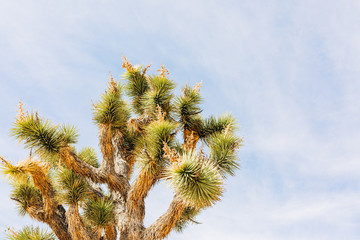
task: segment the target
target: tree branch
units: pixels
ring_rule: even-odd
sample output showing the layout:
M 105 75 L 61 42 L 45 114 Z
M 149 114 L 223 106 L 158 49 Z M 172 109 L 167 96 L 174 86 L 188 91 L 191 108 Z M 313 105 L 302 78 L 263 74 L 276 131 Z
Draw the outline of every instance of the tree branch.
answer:
M 158 178 L 147 171 L 141 171 L 131 187 L 131 188 L 128 195 L 127 202 L 127 208 L 128 214 L 131 218 L 135 218 L 142 222 L 144 218 L 145 210 L 145 206 L 144 201 L 147 196 L 147 195 L 150 190 L 154 185 L 157 182 Z
M 52 217 L 50 218 L 46 217 L 46 212 L 42 204 L 36 204 L 38 205 L 33 205 L 28 207 L 26 210 L 30 216 L 31 217 L 41 222 L 48 224 L 58 238 L 60 240 L 68 240 L 72 239 L 70 234 L 68 230 L 68 224 L 67 219 L 65 215 L 65 210 L 62 205 L 58 205 L 55 209 L 53 209 L 54 213 Z
M 182 214 L 186 207 L 186 205 L 175 195 L 167 211 L 160 217 L 150 226 L 145 230 L 143 238 L 145 240 L 158 240 L 166 238 L 171 231 L 179 220 Z
M 114 172 L 107 172 L 105 167 L 96 168 L 84 162 L 73 152 L 71 150 L 69 146 L 65 146 L 60 149 L 59 157 L 65 164 L 68 168 L 72 169 L 83 177 L 88 178 L 97 183 L 107 183 L 110 190 L 117 191 L 125 198 L 130 185 L 127 178 L 122 175 L 117 174 Z
M 91 240 L 95 239 L 95 238 L 91 232 L 87 229 L 83 221 L 79 212 L 78 207 L 76 204 L 71 204 L 66 214 L 68 221 L 69 227 L 69 231 L 72 238 L 70 239 L 75 240 Z

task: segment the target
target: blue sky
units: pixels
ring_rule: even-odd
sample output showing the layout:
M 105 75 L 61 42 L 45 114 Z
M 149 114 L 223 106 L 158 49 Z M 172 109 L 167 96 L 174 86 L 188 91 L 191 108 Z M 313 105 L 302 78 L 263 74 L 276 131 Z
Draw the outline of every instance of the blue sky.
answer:
M 125 55 L 134 64 L 153 64 L 153 72 L 163 64 L 169 69 L 171 78 L 178 82 L 178 89 L 186 83 L 194 84 L 203 80 L 204 115 L 232 112 L 241 124 L 240 135 L 245 137 L 245 145 L 239 152 L 241 167 L 236 176 L 229 179 L 224 199 L 213 208 L 205 211 L 197 218 L 201 225 L 192 225 L 182 234 L 172 234 L 169 239 L 272 239 L 276 240 L 301 239 L 360 239 L 360 148 L 358 144 L 360 140 L 360 2 L 353 0 L 329 1 L 316 0 L 292 1 L 271 0 L 267 1 L 248 0 L 238 1 L 160 1 L 2 1 L 0 5 L 0 105 L 1 109 L 0 154 L 14 161 L 24 158 L 27 153 L 8 133 L 16 114 L 17 104 L 21 97 L 28 109 L 38 109 L 40 113 L 56 122 L 66 122 L 76 125 L 80 131 L 79 146 L 97 146 L 97 131 L 91 119 L 91 99 L 96 100 L 104 90 L 110 71 L 117 79 L 121 78 L 121 56 Z M 0 181 L 0 232 L 8 226 L 17 228 L 30 222 L 29 218 L 17 216 L 14 203 L 9 200 L 9 188 L 5 181 Z M 148 225 L 164 211 L 171 198 L 171 190 L 165 185 L 160 185 L 149 194 L 146 222 Z

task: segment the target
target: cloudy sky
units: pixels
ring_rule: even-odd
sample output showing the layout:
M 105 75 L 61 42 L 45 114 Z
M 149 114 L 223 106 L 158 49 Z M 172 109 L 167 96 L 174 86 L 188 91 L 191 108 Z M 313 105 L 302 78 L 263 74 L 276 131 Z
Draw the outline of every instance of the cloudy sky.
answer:
M 168 1 L 162 0 L 142 1 L 21 1 L 0 1 L 0 125 L 0 154 L 15 162 L 25 157 L 27 153 L 8 133 L 16 113 L 18 100 L 22 99 L 28 109 L 38 109 L 40 113 L 56 122 L 66 122 L 76 125 L 80 131 L 79 146 L 97 146 L 97 131 L 91 119 L 91 99 L 96 100 L 104 90 L 110 71 L 117 79 L 121 79 L 121 56 L 125 55 L 134 64 L 153 64 L 153 72 L 163 63 L 169 70 L 171 78 L 178 82 L 178 89 L 186 83 L 194 84 L 203 80 L 204 115 L 230 112 L 235 115 L 241 125 L 240 135 L 244 136 L 245 144 L 239 152 L 241 167 L 236 176 L 228 179 L 227 189 L 222 201 L 213 208 L 205 211 L 197 218 L 201 225 L 192 225 L 182 234 L 173 233 L 169 239 L 224 239 L 228 240 L 247 239 L 281 240 L 298 239 L 360 239 L 360 125 L 360 2 L 355 0 L 324 1 L 320 0 L 287 1 L 283 0 L 241 0 L 225 1 L 197 0 Z M 28 217 L 17 216 L 14 203 L 9 200 L 9 188 L 4 179 L 0 181 L 0 237 L 7 226 L 17 229 L 31 222 Z M 166 185 L 160 185 L 150 193 L 145 224 L 150 224 L 166 209 L 172 194 Z

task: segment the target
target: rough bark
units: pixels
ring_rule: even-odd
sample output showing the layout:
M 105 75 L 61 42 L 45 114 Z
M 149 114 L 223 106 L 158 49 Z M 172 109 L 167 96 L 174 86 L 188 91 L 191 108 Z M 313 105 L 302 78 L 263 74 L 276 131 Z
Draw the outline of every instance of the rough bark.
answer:
M 143 240 L 155 240 L 162 239 L 166 238 L 171 231 L 179 220 L 186 206 L 177 196 L 174 196 L 174 198 L 169 207 L 167 211 L 150 226 L 146 229 L 143 236 Z
M 67 221 L 66 217 L 65 210 L 61 205 L 59 205 L 55 208 L 54 213 L 51 218 L 48 218 L 46 212 L 43 207 L 42 205 L 33 205 L 35 206 L 30 206 L 27 210 L 28 214 L 33 218 L 41 222 L 43 222 L 49 225 L 49 226 L 53 231 L 59 240 L 71 240 L 72 238 L 69 232 Z
M 67 219 L 69 226 L 69 230 L 71 237 L 72 240 L 91 240 L 95 239 L 95 237 L 86 227 L 80 215 L 77 205 L 73 204 L 72 206 L 71 204 L 66 214 Z
M 72 152 L 69 146 L 60 149 L 60 153 L 59 156 L 61 160 L 65 163 L 67 167 L 73 170 L 85 178 L 89 178 L 96 183 L 106 183 L 110 189 L 110 190 L 118 192 L 125 197 L 130 186 L 128 179 L 124 176 L 116 173 L 115 171 L 111 171 L 111 168 L 107 168 L 108 164 L 102 164 L 101 168 L 96 168 L 82 161 L 76 154 Z
M 107 240 L 116 240 L 117 235 L 117 231 L 115 226 L 111 226 L 107 227 L 104 229 L 105 235 L 104 239 Z
M 48 219 L 52 217 L 55 213 L 57 203 L 55 199 L 55 192 L 49 178 L 47 174 L 47 170 L 45 166 L 38 162 L 34 161 L 28 160 L 30 161 L 26 161 L 22 164 L 24 164 L 23 169 L 30 174 L 33 180 L 34 184 L 40 191 L 42 195 L 43 204 L 44 204 L 45 217 Z
M 68 224 L 67 222 L 65 209 L 60 205 L 59 205 L 56 209 L 55 213 L 52 218 L 48 220 L 48 224 L 58 238 L 60 240 L 70 240 L 71 238 L 71 236 L 68 230 Z
M 127 227 L 126 231 L 128 234 L 128 239 L 130 240 L 141 239 L 141 237 L 145 228 L 143 222 L 145 215 L 145 199 L 148 193 L 157 181 L 157 177 L 144 171 L 141 171 L 136 179 L 133 184 L 129 192 L 126 204 L 127 209 L 126 216 Z

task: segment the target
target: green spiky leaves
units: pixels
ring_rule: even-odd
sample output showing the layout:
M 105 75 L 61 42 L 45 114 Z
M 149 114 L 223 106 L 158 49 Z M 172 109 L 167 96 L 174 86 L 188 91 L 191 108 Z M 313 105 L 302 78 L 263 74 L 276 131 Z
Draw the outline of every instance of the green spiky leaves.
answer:
M 175 108 L 176 114 L 180 121 L 184 126 L 186 128 L 193 128 L 194 116 L 197 116 L 201 111 L 200 104 L 202 101 L 201 95 L 197 89 L 190 88 L 186 86 L 183 90 L 183 94 L 180 96 L 176 98 L 175 104 Z
M 3 174 L 7 176 L 8 179 L 13 181 L 14 182 L 24 182 L 28 180 L 29 178 L 29 176 L 23 168 L 17 165 L 14 165 L 4 159 L 5 158 L 0 157 L 0 158 L 2 161 L 0 169 Z
M 126 71 L 124 75 L 123 74 L 124 77 L 127 81 L 125 88 L 126 88 L 127 95 L 131 98 L 132 102 L 132 106 L 135 112 L 136 113 L 140 115 L 144 112 L 144 106 L 142 102 L 143 97 L 145 93 L 149 90 L 149 86 L 148 82 L 147 77 L 145 74 L 146 68 L 144 69 L 143 70 L 141 66 L 140 67 L 136 67 L 134 68 L 130 71 Z
M 158 171 L 168 164 L 168 160 L 163 157 L 164 153 L 163 147 L 165 142 L 168 146 L 172 146 L 174 142 L 174 138 L 175 132 L 179 124 L 164 120 L 160 120 L 162 121 L 157 121 L 153 122 L 146 127 L 146 134 L 143 140 L 143 144 L 141 148 L 145 148 L 147 150 L 143 153 L 141 161 L 142 168 L 146 166 L 147 168 L 151 167 L 151 171 Z
M 71 170 L 66 168 L 60 168 L 57 175 L 57 185 L 59 190 L 58 197 L 61 202 L 71 205 L 75 205 L 86 200 L 90 195 L 91 193 L 88 188 L 88 185 L 82 177 Z
M 239 146 L 240 147 L 242 143 L 242 139 L 228 132 L 219 133 L 215 134 L 211 137 L 209 141 L 210 149 L 210 159 L 214 161 L 218 167 L 221 175 L 225 177 L 228 174 L 232 176 L 234 175 L 234 171 L 239 168 L 238 158 L 236 152 Z
M 222 115 L 217 118 L 213 116 L 211 116 L 204 120 L 202 124 L 201 129 L 199 132 L 199 136 L 206 142 L 210 136 L 214 134 L 219 133 L 227 129 L 227 131 L 232 132 L 237 129 L 237 125 L 236 120 L 231 114 L 225 114 L 223 115 Z
M 60 147 L 66 144 L 71 144 L 76 143 L 78 136 L 75 128 L 69 125 L 58 126 L 54 126 L 49 120 L 45 120 L 39 117 L 37 113 L 26 114 L 21 120 L 15 122 L 14 126 L 11 130 L 11 134 L 24 143 L 26 148 L 33 149 L 40 155 L 53 154 L 58 153 Z
M 53 233 L 43 230 L 38 227 L 28 226 L 26 226 L 21 229 L 22 230 L 16 231 L 17 232 L 11 230 L 7 235 L 7 239 L 12 240 L 54 240 L 56 239 Z
M 96 199 L 91 199 L 85 204 L 84 211 L 84 215 L 91 225 L 94 226 L 104 228 L 109 226 L 113 224 L 115 219 L 113 202 L 109 199 L 105 197 L 104 198 Z
M 213 205 L 216 201 L 220 200 L 223 190 L 223 181 L 215 165 L 210 161 L 204 159 L 200 159 L 199 155 L 193 152 L 190 152 L 182 155 L 180 163 L 172 165 L 168 170 L 168 179 L 171 185 L 183 201 L 190 206 L 197 208 L 201 208 Z
M 96 168 L 100 166 L 95 149 L 91 147 L 83 147 L 78 154 L 78 157 L 83 161 L 87 163 Z
M 159 106 L 166 115 L 165 117 L 168 118 L 171 110 L 171 106 L 170 102 L 173 96 L 172 91 L 175 87 L 175 83 L 171 80 L 166 77 L 158 76 L 150 76 L 148 79 L 148 83 L 150 87 L 150 89 L 144 94 L 143 103 L 146 109 L 150 111 L 155 112 L 157 107 Z
M 113 80 L 109 83 L 109 87 L 105 93 L 101 96 L 101 100 L 97 103 L 93 105 L 94 109 L 93 114 L 93 120 L 98 124 L 109 124 L 113 127 L 120 128 L 125 128 L 130 115 L 129 116 L 129 111 L 126 103 L 122 100 L 121 95 L 121 85 L 113 81 Z
M 22 182 L 20 183 L 14 183 L 12 192 L 11 193 L 11 199 L 15 200 L 17 203 L 17 207 L 20 215 L 24 216 L 29 208 L 35 206 L 41 206 L 42 204 L 42 196 L 39 190 L 30 182 Z

